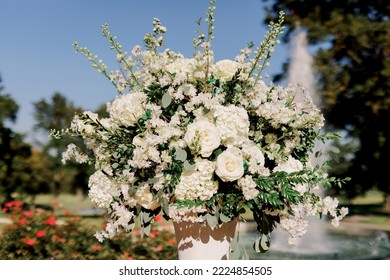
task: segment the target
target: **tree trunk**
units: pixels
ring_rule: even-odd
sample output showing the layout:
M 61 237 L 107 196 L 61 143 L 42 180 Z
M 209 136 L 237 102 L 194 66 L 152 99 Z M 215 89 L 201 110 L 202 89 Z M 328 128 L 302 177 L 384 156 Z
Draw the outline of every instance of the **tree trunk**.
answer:
M 390 193 L 384 193 L 384 198 L 383 211 L 387 213 L 390 213 Z

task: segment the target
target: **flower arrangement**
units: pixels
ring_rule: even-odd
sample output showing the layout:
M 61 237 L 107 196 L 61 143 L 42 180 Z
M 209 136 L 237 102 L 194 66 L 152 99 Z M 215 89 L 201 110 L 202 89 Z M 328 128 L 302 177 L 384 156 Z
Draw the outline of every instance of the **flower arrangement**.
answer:
M 271 22 L 263 41 L 257 46 L 250 44 L 240 52 L 234 60 L 215 61 L 211 43 L 213 39 L 215 1 L 211 0 L 206 14 L 207 32 L 198 31 L 198 37 L 194 39 L 195 55 L 189 58 L 164 47 L 164 34 L 167 30 L 156 17 L 153 22 L 153 31 L 144 36 L 145 50 L 137 44 L 130 53 L 125 52 L 115 36 L 111 35 L 107 23 L 101 27 L 103 35 L 117 53 L 116 58 L 121 66 L 119 71 L 109 71 L 106 64 L 89 50 L 74 43 L 76 51 L 85 55 L 97 71 L 109 79 L 118 92 L 118 96 L 106 105 L 109 117 L 101 118 L 94 112 L 84 112 L 75 116 L 69 128 L 62 131 L 53 131 L 52 135 L 57 138 L 67 135 L 84 138 L 86 152 L 71 143 L 63 156 L 64 162 L 71 159 L 77 162 L 94 164 L 96 171 L 89 179 L 89 197 L 97 206 L 107 210 L 109 218 L 106 228 L 95 235 L 100 241 L 113 237 L 121 231 L 131 231 L 138 225 L 144 234 L 148 236 L 153 218 L 160 213 L 167 219 L 175 221 L 205 222 L 214 227 L 233 220 L 246 210 L 250 210 L 258 226 L 259 235 L 255 242 L 256 251 L 264 252 L 269 248 L 271 231 L 278 225 L 290 234 L 289 242 L 293 243 L 306 232 L 307 223 L 305 217 L 312 215 L 330 215 L 335 226 L 348 213 L 346 208 L 338 209 L 338 200 L 329 197 L 323 198 L 312 192 L 317 188 L 343 184 L 346 179 L 328 178 L 328 163 L 313 166 L 310 161 L 316 141 L 328 141 L 338 136 L 331 133 L 324 135 L 320 132 L 324 124 L 324 118 L 311 100 L 308 92 L 298 84 L 285 87 L 265 83 L 261 75 L 269 60 L 280 35 L 283 31 L 284 13 L 280 13 L 278 22 Z

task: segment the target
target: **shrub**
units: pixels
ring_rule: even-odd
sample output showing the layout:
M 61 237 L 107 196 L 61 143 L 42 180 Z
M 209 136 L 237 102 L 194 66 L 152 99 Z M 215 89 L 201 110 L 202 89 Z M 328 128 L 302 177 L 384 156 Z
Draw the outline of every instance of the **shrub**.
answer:
M 39 208 L 32 210 L 28 209 L 24 203 L 19 201 L 12 201 L 5 204 L 3 208 L 3 212 L 8 212 L 12 222 L 4 227 L 0 237 L 0 259 L 29 259 L 33 260 L 42 259 L 80 260 L 107 259 L 177 259 L 177 251 L 175 241 L 174 233 L 168 230 L 159 229 L 161 221 L 154 222 L 150 236 L 141 238 L 140 231 L 135 231 L 131 233 L 124 233 L 119 235 L 112 239 L 100 243 L 94 238 L 90 238 L 93 234 L 93 229 L 89 226 L 83 224 L 80 217 L 70 215 L 69 211 L 64 211 L 65 215 L 61 218 L 56 210 L 50 211 Z

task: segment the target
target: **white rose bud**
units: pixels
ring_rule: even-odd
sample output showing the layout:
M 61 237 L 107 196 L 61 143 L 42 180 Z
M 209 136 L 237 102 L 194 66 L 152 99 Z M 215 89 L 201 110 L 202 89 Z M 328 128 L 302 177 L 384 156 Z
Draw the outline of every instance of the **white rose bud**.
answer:
M 242 177 L 244 173 L 244 169 L 243 158 L 240 149 L 234 147 L 230 147 L 220 154 L 217 159 L 216 164 L 216 173 L 220 178 L 224 182 L 230 181 L 234 181 Z
M 220 135 L 218 130 L 215 125 L 207 120 L 199 120 L 187 126 L 187 131 L 184 137 L 184 139 L 187 145 L 191 150 L 195 154 L 199 153 L 203 157 L 209 157 L 215 149 L 219 147 L 220 143 Z

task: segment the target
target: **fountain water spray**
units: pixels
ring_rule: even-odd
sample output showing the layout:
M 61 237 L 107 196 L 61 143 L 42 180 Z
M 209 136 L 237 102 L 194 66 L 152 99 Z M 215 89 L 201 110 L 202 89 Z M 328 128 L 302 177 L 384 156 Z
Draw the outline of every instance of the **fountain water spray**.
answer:
M 334 250 L 332 243 L 327 237 L 326 228 L 326 223 L 316 217 L 308 217 L 309 229 L 307 233 L 302 237 L 297 245 L 293 246 L 287 244 L 288 234 L 280 229 L 276 229 L 272 237 L 271 250 L 275 250 L 306 254 L 315 254 L 332 253 Z M 307 43 L 306 33 L 299 28 L 298 27 L 293 42 L 293 48 L 288 73 L 288 83 L 300 83 L 309 92 L 314 104 L 318 107 L 320 104 L 320 98 L 317 93 L 315 73 L 313 69 L 313 59 L 308 50 Z M 312 155 L 310 161 L 312 165 L 322 164 L 325 160 L 325 156 L 315 157 Z M 313 151 L 324 150 L 322 143 L 318 142 Z M 296 101 L 301 101 L 304 96 L 296 96 Z M 316 191 L 318 195 L 322 196 L 322 190 Z

